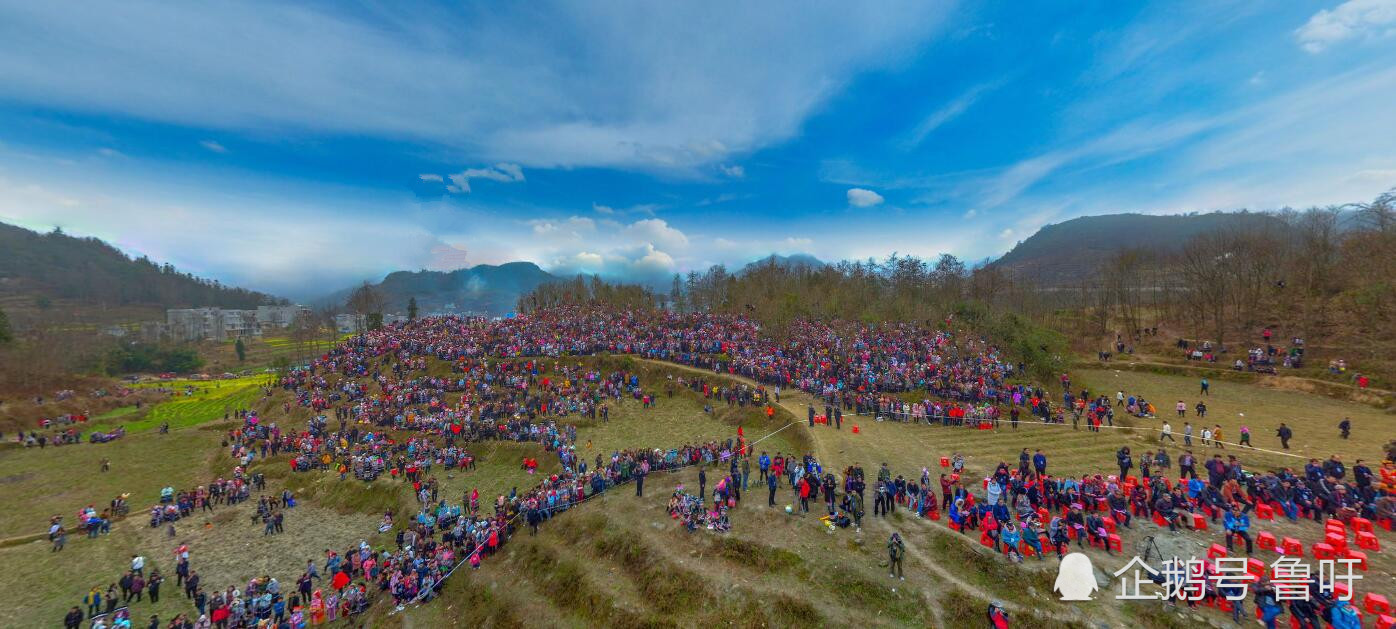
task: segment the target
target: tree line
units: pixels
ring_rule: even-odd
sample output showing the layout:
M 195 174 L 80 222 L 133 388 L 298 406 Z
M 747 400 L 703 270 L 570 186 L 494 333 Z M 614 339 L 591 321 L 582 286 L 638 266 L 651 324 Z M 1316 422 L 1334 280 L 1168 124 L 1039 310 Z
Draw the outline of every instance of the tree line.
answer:
M 1175 324 L 1188 338 L 1204 339 L 1223 345 L 1263 326 L 1281 326 L 1294 336 L 1347 342 L 1388 340 L 1396 330 L 1396 205 L 1396 193 L 1388 192 L 1368 203 L 1297 210 L 1285 209 L 1271 214 L 1277 221 L 1241 228 L 1221 229 L 1190 238 L 1175 255 L 1159 255 L 1144 245 L 1120 249 L 1075 290 L 1090 333 L 1106 334 L 1113 329 L 1133 331 L 1167 322 Z
M 283 303 L 285 301 L 259 292 L 228 286 L 179 271 L 169 263 L 160 264 L 143 256 L 134 259 L 107 243 L 95 238 L 79 238 L 67 235 L 60 228 L 44 234 L 9 225 L 0 224 L 0 278 L 25 290 L 50 298 L 80 300 L 86 303 L 112 306 L 138 304 L 170 308 L 215 306 L 225 308 L 254 308 L 258 305 Z

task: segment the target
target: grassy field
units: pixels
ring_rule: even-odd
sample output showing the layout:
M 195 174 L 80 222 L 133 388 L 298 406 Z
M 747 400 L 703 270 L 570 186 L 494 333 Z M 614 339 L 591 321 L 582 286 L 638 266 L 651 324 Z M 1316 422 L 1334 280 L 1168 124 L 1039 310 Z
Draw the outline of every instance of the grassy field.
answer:
M 1382 459 L 1381 445 L 1396 437 L 1396 415 L 1371 407 L 1290 390 L 1210 380 L 1210 396 L 1200 396 L 1198 378 L 1109 370 L 1090 370 L 1076 373 L 1073 385 L 1104 393 L 1113 399 L 1117 391 L 1142 395 L 1158 407 L 1160 419 L 1134 419 L 1139 427 L 1157 429 L 1162 425 L 1162 418 L 1168 418 L 1179 440 L 1183 421 L 1191 421 L 1200 435 L 1200 419 L 1196 417 L 1194 407 L 1200 399 L 1208 406 L 1206 425 L 1221 425 L 1227 441 L 1237 442 L 1241 425 L 1250 426 L 1253 446 L 1277 451 L 1282 449 L 1275 434 L 1280 422 L 1287 423 L 1294 432 L 1289 453 L 1299 458 L 1247 453 L 1260 461 L 1301 467 L 1311 457 L 1323 458 L 1339 453 L 1349 465 L 1357 458 L 1363 458 L 1375 467 Z M 1338 424 L 1345 417 L 1352 419 L 1353 432 L 1349 440 L 1341 440 Z M 1188 405 L 1187 417 L 1178 419 L 1173 407 L 1180 399 Z M 1244 451 L 1229 445 L 1226 455 Z
M 206 342 L 199 345 L 200 356 L 205 360 L 203 371 L 210 374 L 227 372 L 238 373 L 248 370 L 261 370 L 271 366 L 281 357 L 293 362 L 316 358 L 334 345 L 324 337 L 307 341 L 299 346 L 289 337 L 281 336 L 263 336 L 243 339 L 245 351 L 245 358 L 239 361 L 236 352 L 234 339 L 223 342 Z M 340 341 L 347 336 L 340 336 Z
M 547 522 L 536 538 L 524 531 L 478 571 L 461 569 L 447 585 L 443 599 L 397 612 L 380 604 L 367 620 L 374 627 L 500 626 L 814 626 L 963 627 L 981 624 L 988 600 L 1003 601 L 1018 626 L 1197 626 L 1197 620 L 1145 604 L 1120 604 L 1106 595 L 1114 583 L 1108 576 L 1125 560 L 1089 549 L 1103 591 L 1095 602 L 1066 605 L 1050 594 L 1056 561 L 1012 563 L 938 522 L 918 520 L 901 511 L 887 518 L 866 517 L 863 530 L 828 531 L 813 517 L 766 508 L 765 491 L 754 486 L 733 514 L 733 533 L 685 532 L 663 509 L 675 486 L 696 484 L 694 469 L 651 476 L 642 499 L 626 486 Z M 0 626 L 47 626 L 91 586 L 111 581 L 135 551 L 167 570 L 174 544 L 188 541 L 206 583 L 222 584 L 270 573 L 289 585 L 308 559 L 364 539 L 377 546 L 391 541 L 374 532 L 381 512 L 415 513 L 415 500 L 404 483 L 387 479 L 366 483 L 328 473 L 291 473 L 285 455 L 254 464 L 275 491 L 290 487 L 303 503 L 288 514 L 286 535 L 264 539 L 249 518 L 253 504 L 222 510 L 179 527 L 174 540 L 146 526 L 144 512 L 162 486 L 188 487 L 226 473 L 231 463 L 218 445 L 223 405 L 247 403 L 284 426 L 303 426 L 309 412 L 281 413 L 284 391 L 263 399 L 260 380 L 195 383 L 206 390 L 154 406 L 138 423 L 144 429 L 112 444 L 0 452 L 0 494 L 11 507 L 0 514 L 0 538 L 39 534 L 51 513 L 74 519 L 77 507 L 131 491 L 134 517 L 115 526 L 112 536 L 92 542 L 74 534 L 63 553 L 51 553 L 43 540 L 0 546 L 0 559 L 18 568 L 0 579 L 14 601 L 0 613 Z M 770 421 L 758 408 L 718 406 L 704 414 L 702 397 L 683 388 L 664 396 L 663 383 L 697 370 L 619 357 L 563 359 L 605 369 L 639 370 L 647 390 L 660 392 L 655 408 L 612 402 L 609 423 L 572 416 L 562 421 L 578 426 L 578 448 L 587 460 L 623 447 L 667 447 L 733 436 L 739 424 L 752 440 L 785 427 L 755 449 L 773 452 L 814 452 L 830 470 L 860 463 L 872 476 L 883 461 L 896 473 L 918 479 L 924 466 L 938 479 L 942 455 L 965 454 L 970 484 L 1002 461 L 1015 465 L 1020 448 L 1043 448 L 1053 474 L 1111 472 L 1116 448 L 1129 444 L 1139 453 L 1155 444 L 1155 420 L 1132 420 L 1140 430 L 1092 432 L 1030 422 L 986 431 L 884 422 L 848 415 L 842 429 L 804 426 L 805 395 L 789 391 Z M 1375 460 L 1381 439 L 1396 434 L 1391 416 L 1367 406 L 1302 393 L 1213 381 L 1209 418 L 1234 438 L 1243 411 L 1260 447 L 1274 447 L 1271 425 L 1283 417 L 1296 430 L 1295 453 L 1316 456 L 1333 451 Z M 478 488 L 483 500 L 538 482 L 518 465 L 525 455 L 540 460 L 543 474 L 555 470 L 557 459 L 534 444 L 486 442 L 475 445 L 476 470 L 435 471 L 448 501 Z M 1168 411 L 1178 398 L 1195 404 L 1196 381 L 1186 377 L 1095 370 L 1073 374 L 1075 388 L 1143 394 Z M 1147 522 L 1122 533 L 1129 554 L 1144 535 L 1155 535 L 1166 552 L 1197 556 L 1220 537 L 1219 532 L 1170 534 Z M 887 579 L 884 542 L 896 530 L 908 543 L 905 582 Z M 1374 553 L 1360 591 L 1390 589 L 1396 559 Z M 1255 528 L 1312 541 L 1320 534 L 1314 523 L 1257 522 Z M 158 607 L 138 606 L 137 619 L 159 612 L 163 620 L 189 608 L 181 596 L 170 596 Z M 1256 450 L 1238 453 L 1251 468 L 1301 461 Z M 1353 440 L 1337 440 L 1336 421 L 1347 414 L 1356 426 Z M 167 436 L 148 429 L 166 416 L 173 425 Z M 779 505 L 793 502 L 788 487 L 781 486 Z M 117 408 L 104 422 L 135 416 Z M 1200 618 L 1221 623 L 1222 615 L 1206 609 Z M 112 472 L 97 471 L 103 457 L 112 459 Z

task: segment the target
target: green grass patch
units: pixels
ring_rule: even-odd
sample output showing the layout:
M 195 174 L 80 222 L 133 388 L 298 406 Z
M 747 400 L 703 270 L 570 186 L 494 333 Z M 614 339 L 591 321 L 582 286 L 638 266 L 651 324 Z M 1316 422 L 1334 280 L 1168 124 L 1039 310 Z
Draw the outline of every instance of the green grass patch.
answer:
M 198 425 L 222 419 L 225 414 L 230 414 L 239 409 L 249 409 L 257 401 L 263 397 L 263 390 L 257 385 L 227 386 L 189 396 L 178 394 L 170 400 L 156 405 L 143 419 L 127 424 L 128 431 L 138 431 L 149 430 L 167 422 L 172 429 Z

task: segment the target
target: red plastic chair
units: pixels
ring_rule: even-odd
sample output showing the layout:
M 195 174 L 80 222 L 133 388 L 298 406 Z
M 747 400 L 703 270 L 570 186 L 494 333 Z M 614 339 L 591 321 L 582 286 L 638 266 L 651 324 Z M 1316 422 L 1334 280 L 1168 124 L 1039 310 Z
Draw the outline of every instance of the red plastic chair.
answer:
M 1220 557 L 1225 557 L 1229 554 L 1224 545 L 1214 543 L 1209 548 L 1207 554 L 1207 559 L 1214 559 Z
M 1367 613 L 1382 614 L 1390 614 L 1391 610 L 1391 606 L 1388 600 L 1385 596 L 1369 592 L 1363 596 L 1363 608 Z
M 1258 503 L 1255 510 L 1257 519 L 1264 520 L 1273 520 L 1274 516 L 1274 510 L 1270 505 L 1263 503 Z
M 1208 530 L 1208 525 L 1206 517 L 1202 514 L 1198 513 L 1191 513 L 1192 523 L 1192 529 L 1199 531 L 1203 531 Z
M 1344 556 L 1348 559 L 1353 559 L 1357 560 L 1356 566 L 1362 571 L 1366 571 L 1368 568 L 1366 553 L 1349 549 L 1346 552 Z
M 1376 535 L 1372 532 L 1362 532 L 1357 534 L 1356 541 L 1358 547 L 1367 550 L 1380 552 L 1380 544 Z
M 1281 550 L 1282 554 L 1296 556 L 1300 557 L 1304 556 L 1304 548 L 1302 543 L 1297 539 L 1289 537 L 1284 537 L 1281 543 Z
M 1278 548 L 1278 540 L 1272 533 L 1263 531 L 1258 533 L 1256 540 L 1258 547 L 1264 550 L 1276 551 Z
M 1314 558 L 1319 560 L 1328 559 L 1337 559 L 1337 551 L 1331 544 L 1325 543 L 1314 544 L 1313 550 Z

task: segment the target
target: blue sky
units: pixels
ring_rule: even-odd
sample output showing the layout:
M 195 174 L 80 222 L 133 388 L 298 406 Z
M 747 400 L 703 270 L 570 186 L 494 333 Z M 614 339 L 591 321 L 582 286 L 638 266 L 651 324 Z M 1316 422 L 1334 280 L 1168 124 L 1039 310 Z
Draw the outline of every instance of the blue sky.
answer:
M 1295 208 L 1369 200 L 1396 182 L 1396 0 L 1156 3 L 942 2 L 659 3 L 655 2 L 420 3 L 121 2 L 74 9 L 55 3 L 0 0 L 0 221 L 99 237 L 200 274 L 293 297 L 314 295 L 394 270 L 531 260 L 550 270 L 596 272 L 610 277 L 655 278 L 719 263 L 738 265 L 767 254 L 807 252 L 826 260 L 949 252 L 972 261 L 999 254 L 1043 225 L 1089 214 Z

